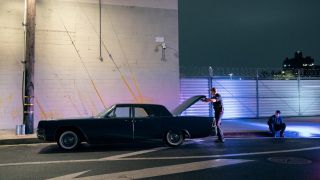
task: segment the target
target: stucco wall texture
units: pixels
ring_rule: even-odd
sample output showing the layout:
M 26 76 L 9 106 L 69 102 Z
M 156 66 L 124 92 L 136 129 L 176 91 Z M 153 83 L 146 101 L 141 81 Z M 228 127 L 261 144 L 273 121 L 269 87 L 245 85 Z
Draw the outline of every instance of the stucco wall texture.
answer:
M 34 80 L 35 88 L 35 108 L 34 121 L 35 129 L 40 119 L 50 119 L 76 117 L 84 117 L 94 115 L 111 105 L 115 103 L 153 103 L 162 104 L 172 110 L 179 102 L 179 75 L 178 18 L 177 1 L 164 1 L 161 6 L 161 0 L 154 0 L 147 6 L 140 6 L 133 1 L 113 2 L 103 1 L 102 10 L 102 52 L 103 62 L 99 60 L 100 53 L 99 40 L 99 6 L 98 1 L 64 0 L 37 0 L 36 25 L 35 76 Z M 24 14 L 24 1 L 18 0 L 1 0 L 0 5 L 0 129 L 14 129 L 16 125 L 22 124 L 23 111 L 22 98 L 23 71 L 24 47 L 24 29 L 22 25 Z M 163 51 L 160 43 L 155 41 L 155 37 L 163 37 L 167 48 Z

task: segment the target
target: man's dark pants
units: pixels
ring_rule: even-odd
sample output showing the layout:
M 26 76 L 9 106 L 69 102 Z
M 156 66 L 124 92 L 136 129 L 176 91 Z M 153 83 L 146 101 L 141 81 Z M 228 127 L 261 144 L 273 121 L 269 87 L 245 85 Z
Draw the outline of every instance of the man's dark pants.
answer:
M 221 119 L 223 115 L 223 112 L 218 112 L 220 111 L 216 112 L 215 113 L 215 121 L 217 129 L 217 132 L 218 140 L 223 141 L 224 139 L 223 130 L 222 132 L 221 125 Z
M 275 135 L 276 131 L 280 131 L 280 136 L 282 137 L 286 128 L 286 124 L 285 123 L 277 124 L 268 123 L 270 131 L 271 131 L 272 135 Z

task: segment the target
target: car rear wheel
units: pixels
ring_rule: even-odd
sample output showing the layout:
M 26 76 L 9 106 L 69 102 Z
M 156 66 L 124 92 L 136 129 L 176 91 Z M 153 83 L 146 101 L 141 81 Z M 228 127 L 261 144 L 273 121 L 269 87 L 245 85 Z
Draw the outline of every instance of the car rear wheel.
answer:
M 164 139 L 166 143 L 167 144 L 172 147 L 178 146 L 182 144 L 184 141 L 184 137 L 182 131 L 171 131 L 171 130 L 167 132 L 164 138 Z
M 80 141 L 79 137 L 76 132 L 69 130 L 63 132 L 60 134 L 57 144 L 58 142 L 59 147 L 65 150 L 71 150 L 77 148 L 80 143 Z

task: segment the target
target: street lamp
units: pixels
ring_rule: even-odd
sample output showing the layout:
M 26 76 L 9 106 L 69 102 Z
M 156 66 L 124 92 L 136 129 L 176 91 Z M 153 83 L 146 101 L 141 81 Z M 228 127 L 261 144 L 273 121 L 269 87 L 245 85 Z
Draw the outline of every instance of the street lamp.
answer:
M 211 66 L 209 66 L 208 72 L 209 70 L 209 75 L 212 79 L 213 75 L 213 70 Z
M 233 73 L 229 73 L 231 74 L 227 74 L 230 76 L 230 80 L 232 80 Z

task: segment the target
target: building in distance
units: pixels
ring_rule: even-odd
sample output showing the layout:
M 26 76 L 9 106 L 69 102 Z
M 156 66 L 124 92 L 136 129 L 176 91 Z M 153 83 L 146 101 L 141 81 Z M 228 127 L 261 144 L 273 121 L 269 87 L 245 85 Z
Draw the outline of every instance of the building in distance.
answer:
M 288 57 L 283 61 L 282 68 L 282 73 L 289 74 L 287 73 L 295 74 L 295 75 L 299 74 L 302 76 L 312 77 L 315 76 L 320 76 L 320 67 L 319 65 L 315 65 L 314 60 L 311 56 L 308 56 L 304 57 L 302 51 L 296 51 L 293 58 L 288 58 Z

